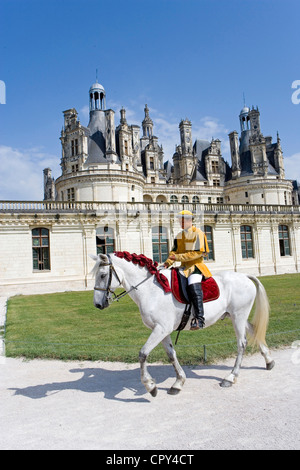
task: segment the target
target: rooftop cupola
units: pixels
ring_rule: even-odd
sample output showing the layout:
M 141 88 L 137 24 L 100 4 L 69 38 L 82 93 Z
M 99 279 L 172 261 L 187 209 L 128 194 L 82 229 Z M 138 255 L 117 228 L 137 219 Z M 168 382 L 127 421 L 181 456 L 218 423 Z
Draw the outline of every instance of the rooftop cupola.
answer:
M 145 137 L 149 137 L 149 138 L 153 136 L 153 122 L 149 114 L 149 109 L 146 103 L 144 110 L 145 114 L 145 117 L 142 123 L 143 132 L 143 136 Z
M 89 99 L 90 111 L 97 110 L 105 110 L 106 108 L 106 95 L 104 87 L 96 81 L 90 88 L 89 93 Z
M 244 106 L 240 113 L 239 117 L 240 119 L 241 132 L 246 131 L 250 129 L 250 120 L 249 116 L 250 108 L 246 106 Z

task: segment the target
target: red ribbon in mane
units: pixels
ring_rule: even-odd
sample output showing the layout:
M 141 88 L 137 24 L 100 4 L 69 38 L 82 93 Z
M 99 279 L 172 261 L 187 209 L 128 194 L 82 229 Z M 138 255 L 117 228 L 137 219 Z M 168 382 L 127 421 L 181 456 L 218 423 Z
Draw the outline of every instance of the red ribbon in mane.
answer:
M 135 253 L 130 254 L 129 252 L 125 251 L 122 252 L 118 251 L 113 253 L 118 257 L 138 265 L 142 267 L 146 267 L 151 274 L 155 276 L 158 282 L 164 290 L 165 294 L 171 292 L 171 289 L 167 278 L 161 273 L 157 270 L 158 263 L 148 258 L 142 254 L 138 255 Z

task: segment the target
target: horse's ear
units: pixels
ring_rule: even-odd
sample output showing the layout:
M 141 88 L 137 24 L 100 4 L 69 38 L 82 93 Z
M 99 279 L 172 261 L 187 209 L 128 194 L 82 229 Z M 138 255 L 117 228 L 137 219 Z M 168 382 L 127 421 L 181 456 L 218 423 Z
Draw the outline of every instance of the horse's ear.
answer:
M 99 254 L 99 256 L 100 260 L 104 263 L 107 263 L 108 259 L 107 255 L 103 254 Z
M 95 261 L 98 261 L 99 260 L 98 256 L 91 254 L 89 254 L 89 257 Z

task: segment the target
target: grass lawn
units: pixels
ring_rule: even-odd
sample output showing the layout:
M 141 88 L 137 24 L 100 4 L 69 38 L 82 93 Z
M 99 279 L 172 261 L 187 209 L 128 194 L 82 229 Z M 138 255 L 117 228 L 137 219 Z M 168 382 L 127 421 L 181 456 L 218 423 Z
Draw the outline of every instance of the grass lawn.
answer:
M 68 360 L 96 360 L 134 362 L 138 361 L 138 352 L 149 336 L 150 332 L 143 324 L 138 309 L 128 295 L 119 302 L 112 304 L 107 310 L 99 311 L 93 305 L 93 290 L 85 292 L 70 292 L 42 295 L 12 297 L 8 302 L 7 319 L 5 337 L 6 355 L 12 357 L 23 356 L 27 358 L 52 358 Z M 270 320 L 267 335 L 267 342 L 270 347 L 289 345 L 300 338 L 300 274 L 260 277 L 266 289 L 271 307 Z M 236 343 L 234 331 L 230 319 L 226 319 L 203 331 L 191 332 L 181 332 L 176 349 L 178 357 L 182 364 L 197 364 L 204 361 L 204 344 L 208 363 L 236 354 Z M 162 346 L 158 346 L 150 355 L 149 361 L 168 361 Z M 176 332 L 171 335 L 175 343 Z

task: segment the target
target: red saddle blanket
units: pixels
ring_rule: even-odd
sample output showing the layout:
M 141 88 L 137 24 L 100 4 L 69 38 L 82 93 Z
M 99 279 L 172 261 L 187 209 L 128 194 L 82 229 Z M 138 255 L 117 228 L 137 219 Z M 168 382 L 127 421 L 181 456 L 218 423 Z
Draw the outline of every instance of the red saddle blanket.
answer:
M 189 303 L 187 297 L 186 289 L 187 279 L 181 274 L 180 274 L 178 269 L 174 268 L 173 267 L 171 277 L 171 285 L 172 293 L 176 299 L 178 301 L 185 304 Z M 203 293 L 203 302 L 207 302 L 212 301 L 218 299 L 220 295 L 219 288 L 216 282 L 213 277 L 211 277 L 201 282 Z

